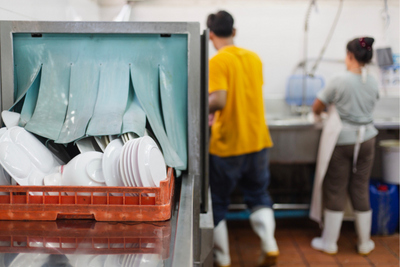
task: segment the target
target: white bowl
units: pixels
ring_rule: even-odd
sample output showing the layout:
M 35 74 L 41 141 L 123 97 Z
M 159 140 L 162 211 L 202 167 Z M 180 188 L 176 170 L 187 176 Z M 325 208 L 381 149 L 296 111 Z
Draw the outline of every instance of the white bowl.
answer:
M 99 152 L 91 151 L 93 152 L 88 152 L 78 155 L 71 160 L 68 164 L 61 167 L 62 180 L 61 183 L 62 185 L 85 186 L 106 186 L 102 169 L 102 161 L 103 153 Z M 68 194 L 72 194 L 71 192 L 67 192 Z

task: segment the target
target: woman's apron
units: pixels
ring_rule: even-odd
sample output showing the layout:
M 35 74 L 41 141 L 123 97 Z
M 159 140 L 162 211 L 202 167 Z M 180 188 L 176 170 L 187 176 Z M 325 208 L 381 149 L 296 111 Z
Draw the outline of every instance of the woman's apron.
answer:
M 356 129 L 358 133 L 353 156 L 353 172 L 357 172 L 356 167 L 360 146 L 363 141 L 367 125 L 355 126 L 343 125 L 339 115 L 334 105 L 330 105 L 328 108 L 328 117 L 324 125 L 321 136 L 318 151 L 316 169 L 310 211 L 309 217 L 320 224 L 322 221 L 322 195 L 323 191 L 322 186 L 330 161 L 339 136 L 343 128 Z M 346 206 L 349 206 L 347 202 Z
M 310 211 L 309 215 L 311 219 L 321 224 L 322 216 L 322 187 L 324 178 L 328 168 L 331 157 L 337 142 L 338 138 L 343 126 L 340 118 L 335 106 L 331 104 L 328 108 L 328 117 L 324 124 L 321 135 L 317 157 L 316 169 Z

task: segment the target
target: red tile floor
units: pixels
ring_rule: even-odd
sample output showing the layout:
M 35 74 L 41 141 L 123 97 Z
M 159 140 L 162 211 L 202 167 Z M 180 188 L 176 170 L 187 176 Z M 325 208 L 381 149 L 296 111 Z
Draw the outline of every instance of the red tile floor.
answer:
M 344 222 L 341 231 L 341 235 L 338 242 L 339 250 L 338 254 L 334 256 L 328 255 L 314 250 L 310 247 L 310 243 L 313 237 L 320 235 L 320 231 L 317 224 L 305 218 L 297 219 L 278 219 L 277 223 L 276 236 L 281 255 L 278 260 L 278 266 L 283 266 L 287 267 L 292 266 L 344 266 L 348 267 L 353 266 L 359 267 L 368 266 L 394 266 L 399 267 L 399 234 L 397 233 L 391 236 L 373 236 L 376 248 L 369 256 L 363 257 L 356 253 L 356 236 L 353 222 Z M 232 267 L 248 267 L 257 266 L 257 261 L 260 254 L 260 242 L 257 236 L 252 230 L 248 221 L 228 221 L 230 248 Z

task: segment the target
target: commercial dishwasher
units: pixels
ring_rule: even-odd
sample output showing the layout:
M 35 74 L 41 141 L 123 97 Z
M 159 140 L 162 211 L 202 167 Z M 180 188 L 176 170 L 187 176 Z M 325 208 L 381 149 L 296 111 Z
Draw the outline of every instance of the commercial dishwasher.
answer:
M 135 227 L 126 228 L 134 232 L 142 228 L 154 233 L 162 229 L 164 234 L 156 237 L 162 239 L 161 253 L 163 257 L 162 266 L 212 266 L 213 224 L 208 182 L 208 69 L 208 31 L 201 32 L 199 23 L 193 22 L 61 22 L 39 21 L 0 21 L 0 72 L 1 110 L 9 110 L 17 101 L 22 92 L 19 92 L 17 72 L 28 71 L 29 65 L 17 66 L 18 57 L 24 57 L 19 52 L 24 46 L 25 56 L 31 58 L 32 54 L 39 53 L 38 49 L 46 49 L 46 44 L 30 50 L 28 45 L 37 41 L 60 39 L 59 44 L 70 50 L 80 51 L 71 40 L 80 40 L 107 39 L 112 43 L 114 39 L 123 40 L 128 39 L 135 45 L 136 41 L 150 40 L 149 47 L 161 46 L 158 56 L 163 59 L 169 57 L 173 63 L 175 57 L 164 53 L 171 51 L 178 57 L 184 58 L 186 69 L 180 73 L 186 95 L 184 99 L 185 115 L 186 121 L 184 125 L 187 149 L 180 153 L 187 156 L 186 166 L 177 168 L 179 176 L 176 180 L 174 206 L 170 220 L 153 225 L 146 223 L 134 223 Z M 3 259 L 13 257 L 15 252 L 39 254 L 37 253 L 64 254 L 66 250 L 58 249 L 42 251 L 34 250 L 30 247 L 18 246 L 23 241 L 15 243 L 11 240 L 22 233 L 27 238 L 45 234 L 44 228 L 41 233 L 37 228 L 40 222 L 2 222 L 3 228 L 7 227 L 11 244 L 9 248 L 0 250 Z M 96 238 L 97 234 L 104 238 L 104 230 L 94 231 L 92 229 L 103 229 L 104 223 L 89 221 L 57 222 L 48 224 L 50 229 L 54 229 L 54 237 L 61 233 L 76 233 L 76 229 L 82 229 L 78 236 L 83 237 L 91 232 L 91 238 Z M 114 226 L 109 228 L 108 238 L 112 240 L 113 232 L 122 234 L 120 228 Z M 163 51 L 164 44 L 174 40 L 178 40 L 176 50 L 173 46 Z M 143 64 L 155 55 L 144 52 L 141 56 Z M 46 70 L 49 76 L 52 72 L 47 62 L 40 67 L 42 72 Z M 57 257 L 49 257 L 47 262 L 50 266 L 56 262 Z M 84 250 L 74 249 L 71 253 L 85 253 Z M 108 59 L 107 64 L 115 64 L 118 60 Z M 125 46 L 125 54 L 130 55 L 129 46 Z M 172 89 L 171 98 L 179 98 Z M 111 251 L 109 247 L 102 251 L 106 254 Z M 156 45 L 151 43 L 152 37 L 157 41 Z M 58 62 L 50 62 L 56 68 Z M 57 56 L 57 52 L 52 51 L 53 55 Z M 93 58 L 102 56 L 94 54 Z M 45 55 L 48 51 L 40 52 Z M 140 65 L 136 70 L 141 71 Z M 19 44 L 18 50 L 15 44 Z M 7 234 L 2 232 L 0 236 Z M 144 240 L 150 237 L 144 236 Z M 26 230 L 21 232 L 21 228 Z

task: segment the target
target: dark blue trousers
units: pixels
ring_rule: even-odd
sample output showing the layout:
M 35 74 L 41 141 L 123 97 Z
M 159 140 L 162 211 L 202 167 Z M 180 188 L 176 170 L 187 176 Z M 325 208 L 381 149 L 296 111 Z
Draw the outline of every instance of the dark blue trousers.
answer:
M 220 157 L 213 155 L 209 156 L 210 164 L 210 183 L 212 198 L 213 213 L 215 226 L 225 218 L 230 202 L 230 196 L 232 192 L 238 184 L 244 196 L 245 202 L 250 209 L 261 207 L 272 207 L 273 202 L 267 190 L 270 182 L 269 161 L 269 149 L 264 149 L 258 152 L 238 156 L 228 157 Z

